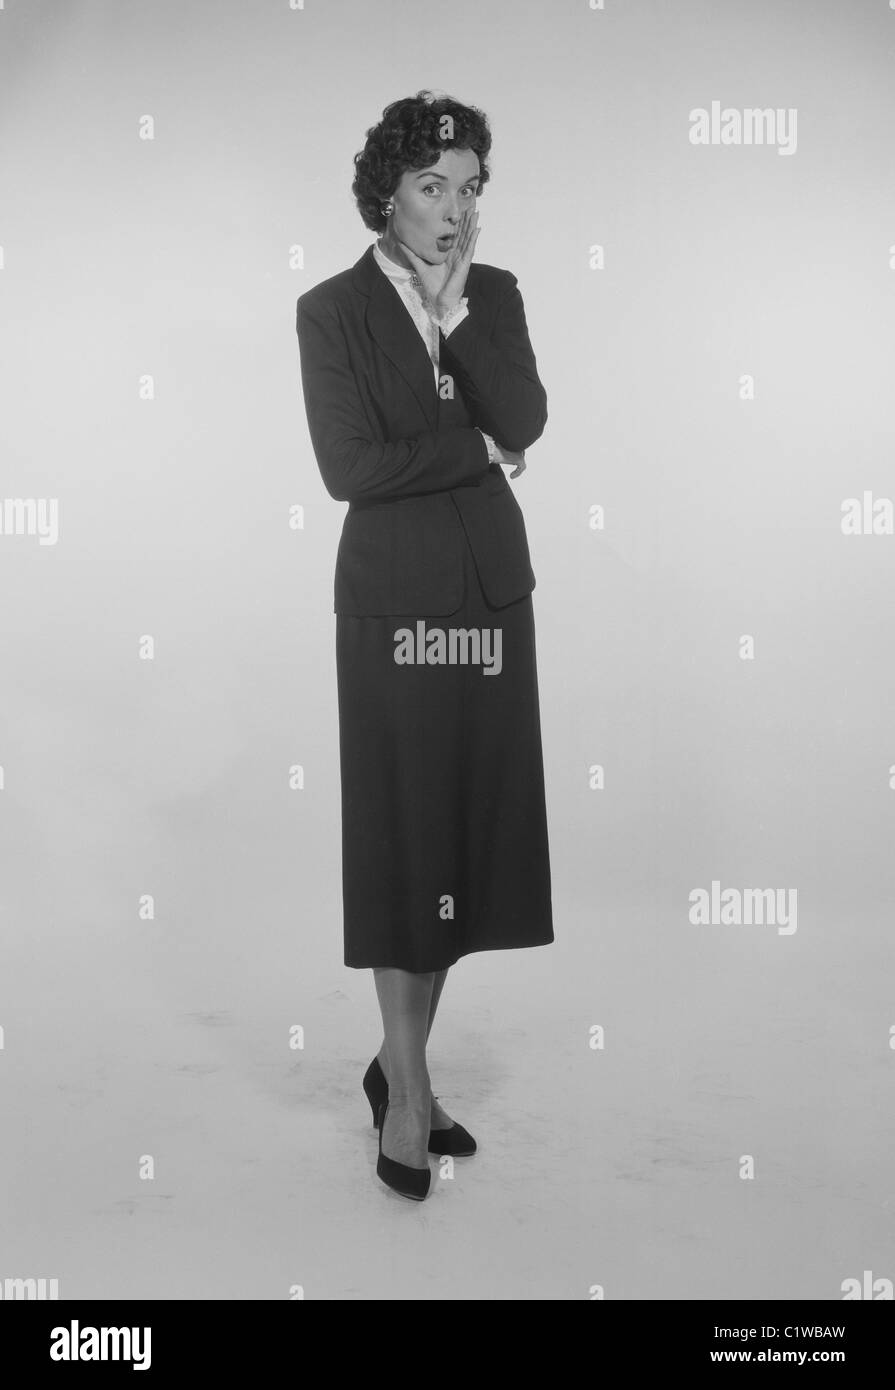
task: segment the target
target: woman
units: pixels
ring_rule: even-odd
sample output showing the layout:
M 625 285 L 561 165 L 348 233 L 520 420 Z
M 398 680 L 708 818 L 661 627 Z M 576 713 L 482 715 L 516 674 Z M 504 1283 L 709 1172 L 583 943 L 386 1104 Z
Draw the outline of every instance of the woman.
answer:
M 323 481 L 332 497 L 348 502 L 334 574 L 340 744 L 345 965 L 373 969 L 385 1040 L 362 1080 L 379 1132 L 378 1177 L 404 1196 L 423 1199 L 431 1182 L 427 1154 L 471 1155 L 477 1144 L 432 1096 L 425 1049 L 448 968 L 464 954 L 552 943 L 554 936 L 531 592 L 534 587 L 523 517 L 500 465 L 522 474 L 525 448 L 541 436 L 548 412 L 515 279 L 509 272 L 471 262 L 478 234 L 476 200 L 489 176 L 490 131 L 485 116 L 475 108 L 423 92 L 388 106 L 356 158 L 353 191 L 364 225 L 380 235 L 353 267 L 319 284 L 297 301 L 297 326 L 308 428 Z

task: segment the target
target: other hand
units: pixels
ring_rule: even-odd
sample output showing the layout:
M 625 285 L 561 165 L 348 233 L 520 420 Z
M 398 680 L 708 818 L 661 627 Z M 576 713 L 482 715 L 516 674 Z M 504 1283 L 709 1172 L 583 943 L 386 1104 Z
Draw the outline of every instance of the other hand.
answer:
M 514 466 L 514 471 L 509 474 L 510 479 L 520 475 L 526 468 L 524 452 L 516 452 L 507 450 L 495 440 L 495 447 L 496 461 L 507 466 Z

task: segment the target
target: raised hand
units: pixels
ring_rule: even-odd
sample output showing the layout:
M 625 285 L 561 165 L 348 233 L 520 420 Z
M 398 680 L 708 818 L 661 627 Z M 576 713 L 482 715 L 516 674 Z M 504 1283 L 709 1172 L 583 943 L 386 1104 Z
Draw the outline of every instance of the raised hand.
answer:
M 470 208 L 464 210 L 459 223 L 455 240 L 443 263 L 431 264 L 423 260 L 402 241 L 398 243 L 420 280 L 425 296 L 439 318 L 457 304 L 462 297 L 479 232 L 477 210 Z

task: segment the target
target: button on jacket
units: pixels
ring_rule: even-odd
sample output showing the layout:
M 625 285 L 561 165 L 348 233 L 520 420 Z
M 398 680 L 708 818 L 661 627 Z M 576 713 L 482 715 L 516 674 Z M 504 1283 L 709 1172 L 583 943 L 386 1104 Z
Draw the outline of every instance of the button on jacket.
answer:
M 521 452 L 541 436 L 547 419 L 546 397 L 528 335 L 522 298 L 511 272 L 472 262 L 466 281 L 468 316 L 439 341 L 440 390 L 436 386 L 429 352 L 397 292 L 375 263 L 372 244 L 353 267 L 323 282 L 298 298 L 296 319 L 308 429 L 323 481 L 331 497 L 348 503 L 335 565 L 334 612 L 358 616 L 405 614 L 445 615 L 457 610 L 462 600 L 464 530 L 487 600 L 498 608 L 530 593 L 535 586 L 522 512 L 499 465 L 490 465 L 482 430 L 510 451 Z

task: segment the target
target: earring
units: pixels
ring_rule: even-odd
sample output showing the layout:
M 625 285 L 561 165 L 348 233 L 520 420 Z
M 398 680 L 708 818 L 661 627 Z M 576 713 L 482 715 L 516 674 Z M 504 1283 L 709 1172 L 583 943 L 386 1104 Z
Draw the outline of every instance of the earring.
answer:
M 393 202 L 389 201 L 381 204 L 381 212 L 383 216 L 387 217 L 391 215 L 394 210 L 394 206 Z

